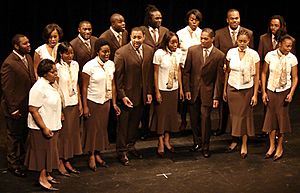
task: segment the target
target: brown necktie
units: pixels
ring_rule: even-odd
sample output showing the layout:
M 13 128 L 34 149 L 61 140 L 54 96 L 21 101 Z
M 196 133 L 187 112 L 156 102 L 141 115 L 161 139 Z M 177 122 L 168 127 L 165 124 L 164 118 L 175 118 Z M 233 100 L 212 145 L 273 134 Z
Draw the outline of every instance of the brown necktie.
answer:
M 28 68 L 28 62 L 26 58 L 27 57 L 24 57 L 21 59 L 23 63 L 24 63 L 27 68 Z
M 84 43 L 87 48 L 89 52 L 91 52 L 91 48 L 90 44 L 86 41 Z
M 122 35 L 119 34 L 118 37 L 119 45 L 122 46 Z
M 208 56 L 208 49 L 204 49 L 204 63 L 205 63 Z
M 236 31 L 232 31 L 232 37 L 231 35 L 232 39 L 232 43 L 235 47 L 236 43 L 236 35 L 235 37 Z
M 144 60 L 143 59 L 142 55 L 139 49 L 136 49 L 136 52 L 140 60 Z
M 156 44 L 157 40 L 156 30 L 152 29 L 153 39 Z

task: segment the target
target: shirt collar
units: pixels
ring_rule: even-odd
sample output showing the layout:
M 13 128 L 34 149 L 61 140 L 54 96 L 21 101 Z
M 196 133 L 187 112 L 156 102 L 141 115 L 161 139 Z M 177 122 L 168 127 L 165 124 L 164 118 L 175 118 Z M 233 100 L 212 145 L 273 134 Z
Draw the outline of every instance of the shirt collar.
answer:
M 26 58 L 25 54 L 24 56 L 20 55 L 17 51 L 13 50 L 13 54 L 14 52 L 21 60 L 25 58 L 26 60 Z
M 231 29 L 232 28 L 228 27 L 231 35 L 234 30 L 236 33 L 237 36 L 238 31 L 239 33 L 240 27 L 239 25 L 235 30 Z
M 212 47 L 206 48 L 203 47 L 203 51 L 205 49 L 207 49 L 208 53 L 210 53 L 212 51 L 213 47 L 213 45 L 210 46 Z
M 83 37 L 79 34 L 78 36 L 81 41 L 85 43 L 85 42 L 89 44 L 90 44 L 90 39 L 87 40 L 83 39 Z
M 143 51 L 143 46 L 141 45 L 137 50 L 133 45 L 131 40 L 130 43 L 133 49 L 136 50 L 141 51 L 139 52 Z
M 111 25 L 110 28 L 110 29 L 114 35 L 118 38 L 120 37 L 118 36 L 122 36 L 122 32 L 119 32 L 119 33 L 115 31 L 112 27 Z
M 158 32 L 158 28 L 155 28 L 155 29 L 150 26 L 148 27 L 150 32 L 152 32 L 153 29 L 155 31 Z

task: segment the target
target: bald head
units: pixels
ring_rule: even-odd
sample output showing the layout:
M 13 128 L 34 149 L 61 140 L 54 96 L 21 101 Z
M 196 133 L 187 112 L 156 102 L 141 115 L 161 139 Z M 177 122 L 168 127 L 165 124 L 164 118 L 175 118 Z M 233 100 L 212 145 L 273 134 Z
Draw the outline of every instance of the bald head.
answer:
M 111 27 L 117 32 L 123 32 L 125 29 L 125 20 L 124 18 L 121 14 L 115 13 L 110 17 Z

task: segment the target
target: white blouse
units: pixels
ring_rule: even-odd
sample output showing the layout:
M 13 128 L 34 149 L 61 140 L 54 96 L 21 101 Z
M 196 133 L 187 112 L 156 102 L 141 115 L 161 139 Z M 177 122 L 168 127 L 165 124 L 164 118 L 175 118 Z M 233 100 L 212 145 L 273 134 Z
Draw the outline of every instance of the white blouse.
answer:
M 265 63 L 266 61 L 269 65 L 269 75 L 267 85 L 267 89 L 268 89 L 274 92 L 281 92 L 291 88 L 291 69 L 292 67 L 297 65 L 298 63 L 297 59 L 295 55 L 289 52 L 286 56 L 282 56 L 285 58 L 280 58 L 277 52 L 280 50 L 276 49 L 267 53 L 265 57 Z M 286 79 L 287 81 L 285 86 L 281 87 L 277 84 L 274 84 L 279 82 L 279 77 L 275 75 L 278 71 L 278 70 L 282 69 L 282 65 L 286 65 Z
M 56 64 L 59 80 L 59 86 L 61 89 L 63 93 L 65 102 L 65 106 L 70 106 L 77 105 L 78 103 L 78 87 L 77 89 L 78 81 L 79 63 L 73 60 L 72 60 L 70 64 L 70 67 L 67 63 L 63 62 L 59 63 Z
M 173 88 L 169 89 L 167 88 L 168 78 L 169 72 L 172 66 L 172 57 L 170 53 L 162 49 L 158 49 L 155 53 L 153 58 L 153 62 L 155 65 L 159 65 L 158 78 L 158 82 L 159 90 L 166 91 L 170 91 L 178 89 L 179 85 L 178 84 L 178 78 L 177 80 L 173 79 Z M 176 52 L 173 53 L 175 57 L 175 61 L 178 68 L 179 64 L 182 55 L 181 54 L 181 50 L 177 48 Z
M 89 83 L 87 91 L 87 99 L 88 99 L 96 103 L 103 104 L 111 98 L 107 98 L 106 95 L 107 84 L 106 79 L 107 81 L 107 76 L 106 72 L 113 79 L 114 72 L 115 70 L 115 65 L 113 61 L 109 60 L 105 62 L 103 68 L 100 65 L 97 60 L 100 57 L 96 56 L 95 58 L 87 62 L 83 67 L 83 68 L 82 72 L 88 74 L 90 77 Z
M 190 33 L 191 29 L 189 26 L 185 26 L 187 27 L 181 29 L 176 32 L 179 38 L 180 48 L 182 52 L 182 57 L 180 63 L 184 65 L 187 55 L 188 48 L 194 45 L 198 45 L 201 44 L 201 33 L 202 31 L 198 26 L 194 32 L 193 30 L 192 36 Z
M 34 51 L 40 56 L 41 61 L 43 59 L 49 59 L 55 62 L 56 58 L 57 50 L 58 45 L 54 47 L 51 54 L 49 53 L 47 49 L 46 44 L 44 44 L 40 46 Z
M 227 53 L 226 58 L 229 62 L 229 65 L 231 70 L 229 74 L 228 83 L 231 86 L 239 90 L 240 89 L 244 89 L 251 88 L 254 84 L 254 82 L 253 77 L 256 72 L 255 73 L 256 66 L 255 64 L 260 61 L 260 57 L 256 51 L 250 48 L 246 48 L 244 57 L 243 57 L 241 61 L 239 55 L 238 47 L 234 47 L 236 48 L 231 48 Z M 250 79 L 246 81 L 245 79 Z
M 42 118 L 47 128 L 48 128 L 53 131 L 55 131 L 60 130 L 62 126 L 61 119 L 61 112 L 62 108 L 61 103 L 61 99 L 59 94 L 58 91 L 49 84 L 49 81 L 42 77 L 36 81 L 36 82 L 31 89 L 29 93 L 29 106 L 39 107 L 38 111 Z M 32 129 L 40 130 L 40 129 L 34 120 L 30 112 L 28 115 L 28 127 Z

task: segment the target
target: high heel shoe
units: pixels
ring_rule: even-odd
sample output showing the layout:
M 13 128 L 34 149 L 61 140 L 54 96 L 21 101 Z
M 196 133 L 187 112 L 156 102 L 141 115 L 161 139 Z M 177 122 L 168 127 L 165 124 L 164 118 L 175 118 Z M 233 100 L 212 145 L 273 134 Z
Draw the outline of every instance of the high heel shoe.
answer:
M 94 172 L 96 172 L 96 165 L 95 160 L 91 160 L 90 158 L 88 165 L 90 169 Z
M 276 161 L 282 158 L 283 157 L 283 153 L 282 151 L 281 155 L 274 155 L 273 160 L 274 161 Z
M 171 153 L 175 153 L 175 150 L 173 146 L 171 144 L 171 148 L 168 148 L 165 144 L 165 149 Z
M 39 185 L 44 189 L 48 191 L 59 191 L 59 189 L 58 188 L 54 188 L 51 184 L 50 187 L 48 187 L 44 184 L 43 183 L 43 182 L 39 180 Z
M 241 158 L 244 159 L 247 157 L 247 153 L 241 153 Z
M 264 159 L 269 159 L 273 157 L 275 153 L 275 148 L 271 154 L 266 153 Z
M 66 169 L 69 173 L 80 174 L 80 170 L 79 172 L 78 170 L 74 168 L 70 168 L 66 167 Z
M 59 181 L 52 177 L 50 177 L 47 179 L 49 183 L 50 182 L 52 184 L 60 184 L 60 181 Z
M 164 156 L 164 151 L 162 151 L 162 152 L 157 150 L 156 153 L 159 158 L 163 158 Z
M 237 150 L 237 145 L 238 147 L 237 143 L 234 147 L 230 147 L 232 146 L 230 145 L 225 152 L 228 153 L 229 153 L 233 152 Z
M 66 171 L 60 171 L 59 169 L 59 174 L 66 177 L 71 177 L 71 175 Z
M 102 162 L 98 162 L 100 166 L 100 167 L 109 168 L 109 165 L 103 160 Z

